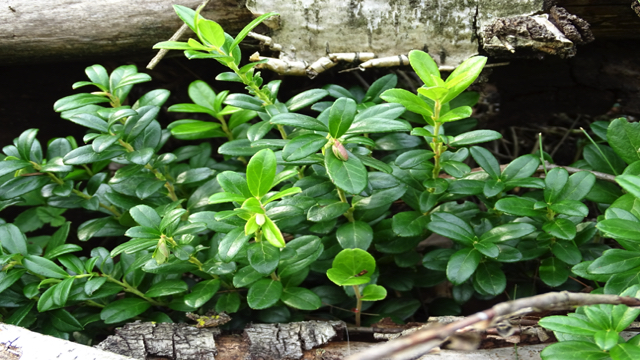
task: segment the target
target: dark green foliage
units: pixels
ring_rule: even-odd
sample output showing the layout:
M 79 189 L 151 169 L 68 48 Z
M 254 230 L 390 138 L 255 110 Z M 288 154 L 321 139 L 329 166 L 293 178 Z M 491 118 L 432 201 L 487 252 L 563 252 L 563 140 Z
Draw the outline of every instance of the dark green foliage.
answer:
M 5 322 L 47 331 L 41 324 L 50 323 L 51 333 L 67 338 L 71 332 L 86 332 L 138 318 L 165 321 L 182 320 L 183 312 L 215 310 L 238 316 L 237 327 L 248 321 L 290 321 L 312 311 L 317 316 L 360 320 L 361 311 L 375 303 L 368 312 L 404 321 L 422 308 L 420 291 L 446 281 L 452 283 L 452 302 L 442 297 L 425 306 L 431 314 L 456 314 L 470 298 L 490 299 L 507 291 L 518 296 L 517 283 L 525 283 L 530 290 L 562 287 L 570 276 L 605 284 L 596 292 L 617 293 L 636 283 L 640 265 L 640 168 L 637 126 L 622 119 L 594 125 L 596 135 L 614 142 L 589 144 L 585 149 L 584 171 L 570 173 L 559 166 L 545 172 L 544 180 L 535 176 L 541 164 L 539 157 L 525 154 L 502 166 L 490 151 L 475 145 L 500 138 L 498 131 L 472 130 L 471 107 L 479 100 L 476 93 L 462 92 L 476 79 L 487 59 L 471 57 L 443 81 L 435 62 L 424 52 L 412 51 L 409 56 L 413 68 L 424 84 L 416 94 L 396 87 L 395 75 L 383 76 L 366 91 L 333 85 L 305 91 L 286 101 L 278 101 L 279 80 L 264 84 L 254 62 L 239 68 L 241 54 L 238 44 L 253 27 L 273 13 L 259 17 L 234 39 L 214 23 L 179 5 L 177 13 L 195 32 L 200 40 L 160 43 L 155 47 L 184 50 L 188 58 L 213 58 L 230 68 L 217 79 L 244 83 L 249 94 L 215 93 L 205 81 L 194 81 L 187 91 L 193 103 L 171 105 L 168 111 L 207 114 L 212 121 L 177 120 L 164 129 L 156 119 L 170 92 L 161 89 L 148 92 L 130 106 L 122 105 L 134 84 L 151 80 L 132 66 L 122 66 L 110 74 L 99 64 L 85 69 L 89 80 L 76 83 L 73 87 L 96 86 L 100 91 L 64 97 L 53 105 L 63 118 L 88 129 L 80 147 L 73 138 L 51 139 L 45 149 L 36 138 L 37 129 L 29 129 L 3 149 L 4 161 L 0 161 L 0 209 L 15 205 L 29 205 L 12 223 L 0 223 L 1 252 L 0 307 Z M 78 228 L 77 239 L 109 238 L 110 249 L 94 247 L 88 256 L 75 256 L 83 247 L 67 242 L 70 226 L 64 211 L 81 207 L 91 215 Z M 581 318 L 577 318 L 600 349 L 623 352 L 630 343 L 620 345 Z M 167 153 L 162 147 L 171 136 L 186 141 L 222 137 L 227 141 L 216 150 L 209 143 L 190 144 Z M 434 233 L 449 240 L 438 246 L 417 246 Z M 597 179 L 590 169 L 615 174 L 617 183 Z M 44 227 L 52 232 L 52 236 L 30 236 L 32 232 Z M 598 239 L 610 236 L 621 245 L 613 248 Z M 594 201 L 607 210 L 600 216 L 588 201 Z M 213 161 L 214 151 L 225 156 L 222 162 Z M 296 113 L 309 107 L 317 116 Z M 564 351 L 576 344 L 567 344 L 552 351 Z M 471 160 L 480 167 L 472 171 Z

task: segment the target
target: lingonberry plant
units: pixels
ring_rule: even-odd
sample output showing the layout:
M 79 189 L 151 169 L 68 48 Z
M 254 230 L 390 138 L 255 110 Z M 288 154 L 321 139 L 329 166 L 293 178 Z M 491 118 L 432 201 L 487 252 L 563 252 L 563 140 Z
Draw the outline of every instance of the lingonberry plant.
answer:
M 226 327 L 241 327 L 249 321 L 286 322 L 313 316 L 370 322 L 385 316 L 401 322 L 426 308 L 429 314 L 458 314 L 469 299 L 490 299 L 506 292 L 513 297 L 527 296 L 549 288 L 575 289 L 577 277 L 591 281 L 598 292 L 619 293 L 637 282 L 640 265 L 640 213 L 637 206 L 640 193 L 640 128 L 624 119 L 593 123 L 592 132 L 600 139 L 584 148 L 584 158 L 569 168 L 554 166 L 536 154 L 523 155 L 502 166 L 491 152 L 477 145 L 500 138 L 500 132 L 473 129 L 472 109 L 479 94 L 465 91 L 479 75 L 487 58 L 472 56 L 444 79 L 430 55 L 418 50 L 409 53 L 410 65 L 424 84 L 414 93 L 396 87 L 396 75 L 385 75 L 365 90 L 331 85 L 303 92 L 283 102 L 278 99 L 279 80 L 264 84 L 255 62 L 242 66 L 239 44 L 253 27 L 273 14 L 260 16 L 233 39 L 216 23 L 187 8 L 175 6 L 177 13 L 198 37 L 198 41 L 157 43 L 156 48 L 184 50 L 189 59 L 215 59 L 230 69 L 216 79 L 244 83 L 248 94 L 215 93 L 205 81 L 194 81 L 187 91 L 193 103 L 171 105 L 169 112 L 210 114 L 212 121 L 181 119 L 163 128 L 157 118 L 170 93 L 161 89 L 148 92 L 130 105 L 127 97 L 134 85 L 151 79 L 133 66 L 121 66 L 110 74 L 99 64 L 85 69 L 89 80 L 75 83 L 73 87 L 96 86 L 97 91 L 64 97 L 53 105 L 62 118 L 88 128 L 81 147 L 73 137 L 51 139 L 45 153 L 32 128 L 3 149 L 4 161 L 0 162 L 0 208 L 27 207 L 13 222 L 1 224 L 0 312 L 4 321 L 65 338 L 88 342 L 96 329 L 129 320 L 184 321 L 186 312 L 224 311 L 234 319 Z M 88 249 L 66 241 L 71 227 L 63 212 L 73 208 L 85 209 L 89 219 L 78 226 L 77 239 L 107 238 L 105 246 Z M 205 140 L 169 151 L 162 150 L 170 136 L 184 141 Z M 51 235 L 29 235 L 45 224 L 58 229 Z M 425 303 L 425 288 L 447 289 Z M 216 150 L 209 138 L 226 139 Z M 435 234 L 448 240 L 435 243 L 428 239 Z M 619 245 L 604 241 L 604 237 L 614 237 Z

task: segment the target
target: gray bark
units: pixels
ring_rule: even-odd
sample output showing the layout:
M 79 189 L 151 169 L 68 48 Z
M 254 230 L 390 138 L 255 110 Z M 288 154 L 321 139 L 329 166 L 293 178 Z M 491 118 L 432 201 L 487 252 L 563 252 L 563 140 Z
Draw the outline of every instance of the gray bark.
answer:
M 64 60 L 93 60 L 108 56 L 151 55 L 155 52 L 151 49 L 154 43 L 166 40 L 181 26 L 182 22 L 174 12 L 171 4 L 179 4 L 195 9 L 203 0 L 147 0 L 141 1 L 119 0 L 2 0 L 0 8 L 0 64 L 18 64 L 26 62 L 52 62 Z M 233 33 L 238 31 L 253 19 L 250 13 L 235 0 L 213 0 L 203 12 L 204 16 L 220 23 L 227 32 Z

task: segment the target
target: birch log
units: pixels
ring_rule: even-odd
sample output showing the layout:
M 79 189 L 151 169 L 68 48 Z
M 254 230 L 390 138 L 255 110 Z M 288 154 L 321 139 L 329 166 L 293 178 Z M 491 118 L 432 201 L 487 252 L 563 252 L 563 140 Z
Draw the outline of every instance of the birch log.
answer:
M 181 22 L 170 7 L 173 3 L 195 8 L 202 0 L 148 0 L 135 2 L 128 0 L 5 0 L 0 3 L 0 65 L 71 60 L 97 60 L 106 56 L 153 56 L 151 45 L 167 39 L 180 27 Z M 544 7 L 551 0 L 452 0 L 426 1 L 397 1 L 392 3 L 423 4 L 414 8 L 414 14 L 408 12 L 403 25 L 424 27 L 448 37 L 462 38 L 449 47 L 464 49 L 474 45 L 479 26 L 498 16 L 530 15 Z M 314 21 L 325 16 L 326 9 L 318 6 L 323 3 L 329 4 L 329 8 L 344 9 L 343 4 L 353 4 L 351 11 L 338 15 L 351 17 L 351 24 L 361 25 L 356 31 L 363 31 L 364 37 L 356 37 L 361 45 L 371 41 L 375 48 L 383 45 L 391 51 L 396 40 L 405 48 L 423 48 L 425 39 L 412 43 L 409 38 L 419 36 L 396 34 L 397 27 L 387 35 L 378 25 L 381 18 L 365 7 L 371 0 L 351 1 L 335 0 L 319 1 L 298 1 L 308 15 L 301 21 L 282 17 L 284 24 L 300 27 L 303 42 L 315 43 L 316 52 L 325 52 L 326 42 L 331 45 L 331 51 L 335 52 L 341 47 L 346 27 L 318 28 Z M 629 6 L 629 0 L 558 0 L 558 5 L 591 23 L 596 38 L 640 38 L 640 20 Z M 202 14 L 218 22 L 231 34 L 235 34 L 254 17 L 241 0 L 213 0 Z M 254 0 L 246 2 L 254 9 L 287 11 L 278 0 Z M 400 20 L 400 10 L 381 13 L 393 21 Z M 426 42 L 434 52 L 442 50 L 439 41 L 435 39 Z M 449 49 L 449 59 L 453 64 L 460 55 Z M 327 40 L 319 32 L 334 32 L 337 37 Z M 500 4 L 507 4 L 505 9 L 495 8 Z M 359 51 L 351 46 L 346 51 Z M 417 19 L 430 22 L 419 24 Z M 366 28 L 371 30 L 370 39 Z M 349 32 L 347 37 L 355 37 Z M 441 54 L 435 54 L 438 60 Z

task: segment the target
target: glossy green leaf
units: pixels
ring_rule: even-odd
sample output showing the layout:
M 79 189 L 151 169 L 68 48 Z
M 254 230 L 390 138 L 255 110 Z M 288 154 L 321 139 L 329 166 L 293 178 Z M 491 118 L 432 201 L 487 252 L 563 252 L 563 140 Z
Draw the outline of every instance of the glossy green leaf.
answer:
M 474 274 L 474 285 L 480 288 L 485 293 L 496 296 L 504 292 L 507 284 L 506 277 L 504 273 L 498 264 L 494 262 L 484 262 L 478 266 Z
M 387 297 L 387 292 L 385 288 L 379 285 L 370 284 L 365 287 L 362 292 L 361 301 L 377 301 L 382 300 Z
M 142 299 L 136 298 L 127 298 L 119 300 L 110 303 L 101 310 L 100 317 L 106 324 L 112 324 L 124 321 L 139 315 L 146 311 L 151 305 L 150 303 Z
M 588 215 L 589 211 L 588 207 L 580 201 L 570 200 L 562 200 L 557 202 L 550 205 L 549 208 L 555 212 L 561 214 L 572 216 L 578 216 L 585 217 Z
M 585 198 L 590 192 L 595 183 L 596 179 L 595 175 L 590 172 L 586 171 L 580 171 L 570 176 L 567 183 L 558 196 L 556 201 L 570 200 L 579 201 Z
M 568 179 L 568 172 L 563 168 L 554 168 L 549 170 L 545 179 L 545 186 L 544 195 L 545 201 L 549 204 L 554 203 L 557 199 L 567 183 Z
M 573 240 L 575 237 L 577 232 L 576 227 L 574 223 L 567 219 L 561 218 L 556 218 L 553 220 L 548 221 L 543 224 L 542 229 L 549 234 L 554 237 L 565 240 Z
M 253 309 L 257 310 L 269 308 L 275 304 L 281 297 L 283 292 L 283 288 L 281 282 L 269 279 L 263 279 L 254 283 L 249 289 L 247 296 L 248 305 Z
M 184 296 L 184 302 L 189 306 L 194 308 L 198 308 L 203 305 L 213 297 L 220 287 L 221 283 L 219 279 L 214 279 L 212 280 L 203 280 L 198 283 L 191 289 L 191 293 Z
M 418 212 L 412 211 L 407 212 L 401 212 L 394 215 L 392 219 L 392 226 L 393 232 L 399 236 L 406 237 L 417 236 L 423 233 L 429 220 L 428 217 Z
M 285 241 L 281 231 L 277 225 L 273 223 L 273 222 L 269 217 L 265 217 L 265 222 L 263 226 L 262 225 L 263 234 L 267 241 L 272 245 L 278 248 L 285 247 Z
M 146 205 L 139 205 L 130 209 L 130 215 L 139 225 L 144 226 L 150 228 L 158 228 L 160 224 L 161 218 L 154 209 Z
M 627 343 L 621 343 L 613 347 L 610 352 L 611 358 L 615 360 L 632 360 L 640 358 L 640 348 L 639 346 Z
M 610 236 L 615 238 L 619 238 L 637 241 L 640 241 L 640 225 L 638 222 L 629 220 L 621 219 L 607 219 L 599 222 L 596 226 L 598 229 Z
M 530 224 L 526 223 L 510 223 L 508 224 L 500 225 L 493 228 L 485 233 L 480 237 L 480 241 L 485 242 L 501 242 L 515 239 L 519 239 L 536 231 L 536 227 Z
M 540 163 L 540 159 L 533 155 L 529 154 L 527 155 L 521 156 L 515 159 L 510 163 L 507 166 L 502 172 L 501 177 L 502 181 L 507 181 L 515 179 L 520 179 L 527 178 L 535 173 Z
M 56 285 L 52 295 L 52 299 L 55 305 L 61 307 L 65 306 L 72 286 L 75 278 L 73 277 L 68 277 Z
M 19 253 L 24 255 L 28 254 L 26 237 L 20 230 L 18 227 L 10 223 L 0 224 L 0 235 L 1 243 L 2 247 L 6 249 L 10 254 L 17 254 Z
M 410 63 L 412 67 L 416 73 L 427 87 L 430 87 L 438 85 L 435 81 L 433 77 L 440 78 L 440 74 L 438 66 L 430 55 L 423 51 L 416 50 L 412 50 L 409 54 Z
M 13 269 L 7 272 L 4 271 L 0 272 L 0 293 L 1 293 L 12 285 L 24 275 L 27 269 Z
M 333 261 L 332 266 L 327 272 L 328 279 L 341 286 L 365 284 L 369 282 L 376 266 L 374 258 L 367 252 L 361 249 L 345 249 L 336 255 Z
M 551 246 L 551 250 L 554 255 L 559 259 L 564 262 L 570 265 L 575 265 L 582 261 L 582 255 L 580 251 L 576 245 L 571 241 L 557 241 Z
M 441 101 L 445 103 L 452 100 L 469 87 L 479 75 L 487 61 L 487 58 L 483 56 L 474 56 L 466 60 L 455 69 L 447 78 L 445 85 L 449 90 L 449 94 Z
M 276 268 L 280 259 L 280 250 L 269 243 L 264 241 L 262 242 L 250 244 L 247 249 L 247 255 L 250 265 L 259 273 L 263 275 L 270 275 Z
M 386 91 L 379 97 L 390 103 L 397 103 L 402 105 L 408 110 L 415 113 L 420 114 L 426 117 L 430 117 L 433 116 L 433 111 L 430 105 L 429 105 L 423 100 L 418 96 L 406 90 L 402 89 L 391 89 Z
M 554 257 L 543 259 L 540 265 L 539 270 L 540 279 L 546 284 L 551 287 L 556 287 L 561 285 L 567 281 L 570 271 L 566 264 Z
M 284 160 L 289 161 L 293 161 L 302 159 L 308 156 L 308 155 L 316 153 L 327 143 L 328 139 L 324 136 L 317 134 L 307 134 L 305 135 L 297 136 L 290 141 L 284 146 L 282 155 Z
M 608 142 L 618 156 L 624 160 L 627 164 L 631 164 L 636 161 L 640 160 L 640 124 L 634 122 L 630 123 L 626 118 L 617 118 L 609 124 L 606 135 Z
M 262 100 L 252 96 L 244 94 L 239 93 L 235 93 L 227 96 L 224 101 L 225 104 L 237 107 L 243 109 L 248 110 L 259 111 L 257 112 L 263 111 L 263 104 Z
M 580 318 L 565 316 L 548 316 L 539 320 L 539 325 L 549 330 L 572 334 L 588 336 L 593 336 L 599 329 L 593 324 Z
M 360 160 L 348 152 L 349 156 L 348 161 L 343 161 L 337 158 L 332 151 L 325 151 L 325 165 L 328 174 L 334 184 L 349 194 L 359 194 L 367 185 L 367 170 Z
M 31 255 L 26 255 L 21 264 L 28 270 L 36 274 L 51 278 L 62 279 L 69 277 L 66 271 L 57 265 L 52 261 L 39 256 Z
M 333 138 L 337 139 L 348 131 L 354 119 L 356 112 L 356 104 L 354 100 L 349 98 L 340 98 L 335 101 L 330 110 L 328 123 L 329 127 L 329 132 Z
M 285 104 L 289 111 L 293 112 L 299 110 L 315 103 L 323 98 L 329 94 L 327 90 L 321 89 L 309 89 L 311 90 L 304 91 L 296 95 L 287 101 Z M 327 131 L 326 129 L 323 131 Z
M 498 179 L 501 174 L 500 166 L 498 162 L 494 156 L 487 150 L 480 147 L 474 146 L 470 148 L 470 152 L 472 156 L 478 165 L 483 168 L 492 179 Z
M 583 341 L 565 341 L 563 342 L 555 343 L 550 345 L 543 350 L 540 355 L 543 360 L 553 360 L 557 359 L 570 360 L 606 360 L 611 359 L 608 353 L 604 352 L 594 343 Z
M 616 177 L 616 182 L 621 186 L 628 192 L 632 194 L 637 198 L 640 198 L 640 177 L 632 175 L 621 175 Z
M 538 210 L 534 210 L 534 206 L 535 200 L 527 198 L 519 197 L 508 197 L 498 200 L 495 204 L 495 209 L 512 215 L 523 216 L 538 216 L 545 215 L 545 212 Z
M 460 135 L 454 137 L 450 144 L 450 145 L 455 147 L 462 146 L 470 145 L 487 142 L 499 139 L 503 136 L 498 132 L 491 130 L 475 130 L 473 131 L 467 132 Z
M 260 198 L 270 191 L 276 174 L 276 158 L 274 152 L 268 149 L 261 150 L 252 157 L 247 167 L 247 184 L 253 196 Z
M 281 300 L 287 305 L 291 307 L 303 310 L 316 310 L 322 306 L 322 302 L 319 296 L 310 290 L 305 288 L 297 287 L 290 287 L 284 289 L 281 296 Z
M 238 253 L 247 243 L 252 236 L 250 235 L 245 235 L 243 227 L 238 227 L 226 234 L 219 244 L 219 255 L 222 260 L 228 262 L 232 261 Z
M 640 252 L 629 251 L 622 249 L 611 249 L 606 251 L 590 265 L 587 270 L 589 273 L 596 274 L 615 274 L 630 270 L 640 266 Z
M 348 222 L 340 226 L 336 231 L 336 237 L 338 241 L 343 249 L 354 248 L 358 248 L 364 250 L 368 249 L 373 239 L 373 231 L 370 225 L 361 221 L 355 221 L 353 222 Z
M 57 329 L 63 332 L 70 332 L 79 331 L 83 330 L 83 326 L 77 318 L 67 311 L 63 309 L 59 309 L 51 312 L 50 320 L 52 325 Z
M 454 215 L 446 213 L 438 213 L 432 216 L 432 221 L 427 226 L 428 229 L 433 232 L 456 241 L 458 241 L 464 245 L 469 246 L 473 243 L 475 236 L 473 233 L 473 229 L 464 221 L 458 217 Z
M 475 248 L 463 248 L 452 255 L 447 265 L 447 278 L 455 285 L 461 284 L 471 277 L 476 270 L 483 256 Z
M 274 124 L 285 125 L 303 129 L 319 131 L 328 132 L 329 130 L 327 126 L 323 122 L 312 117 L 300 114 L 294 113 L 283 113 L 275 116 L 270 119 L 270 123 Z

